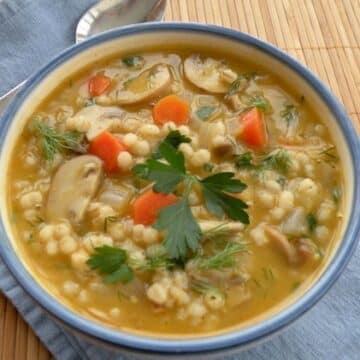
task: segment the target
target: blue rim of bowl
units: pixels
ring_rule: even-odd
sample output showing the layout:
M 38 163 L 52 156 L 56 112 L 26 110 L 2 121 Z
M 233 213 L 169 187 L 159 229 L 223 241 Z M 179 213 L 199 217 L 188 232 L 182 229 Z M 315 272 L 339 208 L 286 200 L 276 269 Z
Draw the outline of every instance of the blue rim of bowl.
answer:
M 162 353 L 192 353 L 213 351 L 243 345 L 248 345 L 266 337 L 280 330 L 311 308 L 329 289 L 335 282 L 344 269 L 356 247 L 360 228 L 360 203 L 359 180 L 354 178 L 354 193 L 350 219 L 342 242 L 332 260 L 321 276 L 314 285 L 293 304 L 274 316 L 258 324 L 224 334 L 192 339 L 179 340 L 175 339 L 159 339 L 131 334 L 105 327 L 77 315 L 52 297 L 31 277 L 12 248 L 4 242 L 0 241 L 1 256 L 12 273 L 27 293 L 53 316 L 71 328 L 91 338 L 102 341 L 110 345 L 124 347 L 140 351 L 148 351 Z M 98 35 L 65 50 L 30 78 L 15 98 L 7 108 L 0 124 L 0 150 L 2 151 L 7 132 L 13 118 L 25 99 L 40 82 L 52 71 L 64 62 L 82 51 L 112 39 L 149 32 L 156 32 L 177 31 L 201 33 L 237 41 L 260 50 L 281 62 L 303 78 L 322 98 L 337 121 L 345 136 L 350 153 L 354 174 L 360 174 L 360 160 L 360 145 L 359 140 L 348 116 L 340 103 L 328 89 L 313 73 L 287 54 L 270 44 L 244 33 L 222 27 L 192 23 L 164 22 L 166 23 L 151 23 L 132 25 Z M 1 218 L 0 231 L 3 236 L 7 236 Z

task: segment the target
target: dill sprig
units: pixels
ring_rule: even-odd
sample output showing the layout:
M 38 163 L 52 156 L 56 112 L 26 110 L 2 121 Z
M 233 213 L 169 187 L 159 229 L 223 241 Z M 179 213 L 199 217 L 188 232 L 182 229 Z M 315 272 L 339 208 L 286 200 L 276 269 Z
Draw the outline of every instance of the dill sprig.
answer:
M 285 120 L 287 124 L 287 128 L 289 128 L 290 123 L 292 123 L 298 119 L 298 111 L 294 104 L 287 104 L 280 113 L 281 117 Z
M 34 123 L 35 128 L 39 134 L 42 138 L 42 143 L 44 156 L 47 161 L 52 162 L 56 154 L 64 152 L 66 150 L 78 150 L 81 146 L 82 134 L 76 131 L 67 131 L 62 133 L 35 118 Z
M 273 152 L 262 160 L 263 166 L 279 172 L 285 174 L 287 173 L 292 164 L 291 159 L 287 150 L 280 149 Z
M 220 289 L 208 282 L 207 281 L 194 279 L 190 283 L 190 289 L 200 294 L 206 294 L 210 292 L 219 294 L 223 293 L 220 290 Z
M 246 152 L 242 154 L 235 155 L 235 166 L 239 169 L 245 168 L 262 171 L 267 169 L 271 169 L 279 172 L 283 174 L 286 174 L 292 165 L 291 158 L 288 151 L 284 149 L 276 149 L 268 155 L 264 157 L 259 158 L 255 161 L 251 152 Z
M 221 269 L 234 267 L 236 264 L 236 255 L 246 250 L 246 243 L 229 242 L 222 251 L 210 256 L 206 257 L 199 257 L 195 260 L 196 264 L 199 269 L 214 270 L 221 270 Z
M 249 73 L 244 73 L 239 75 L 230 85 L 227 94 L 226 92 L 226 97 L 231 96 L 243 90 L 246 86 L 249 81 L 256 78 L 257 75 L 256 72 L 247 72 Z
M 171 259 L 170 259 L 165 255 L 161 255 L 157 256 L 148 257 L 143 261 L 141 262 L 137 262 L 133 260 L 131 260 L 131 262 L 134 268 L 139 271 L 144 272 L 149 271 L 153 271 L 159 269 L 167 269 L 172 268 L 177 264 Z
M 319 155 L 324 157 L 325 158 L 326 158 L 330 160 L 335 161 L 339 158 L 336 155 L 336 147 L 334 145 L 330 145 L 332 146 L 329 146 L 323 150 L 319 152 Z
M 270 111 L 271 107 L 269 102 L 268 101 L 264 96 L 258 95 L 252 95 L 248 100 L 246 104 L 246 108 L 245 110 L 256 107 L 257 108 L 265 112 L 266 112 Z

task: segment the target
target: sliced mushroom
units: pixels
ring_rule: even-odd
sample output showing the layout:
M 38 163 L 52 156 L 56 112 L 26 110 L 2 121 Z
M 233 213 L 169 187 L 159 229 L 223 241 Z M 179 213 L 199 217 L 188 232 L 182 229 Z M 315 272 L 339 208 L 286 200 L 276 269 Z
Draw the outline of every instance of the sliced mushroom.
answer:
M 213 93 L 218 94 L 222 94 L 227 92 L 229 88 L 229 76 L 224 76 L 224 74 L 228 74 L 230 69 L 225 66 L 222 62 L 211 58 L 207 58 L 203 60 L 200 56 L 196 55 L 190 55 L 184 62 L 184 73 L 186 77 L 192 84 L 201 89 Z
M 225 137 L 221 136 L 213 139 L 211 150 L 215 156 L 219 157 L 224 158 L 230 157 L 234 155 L 236 150 L 233 141 L 227 137 Z
M 264 229 L 266 233 L 275 245 L 280 249 L 291 265 L 295 265 L 299 263 L 299 258 L 296 247 L 291 243 L 289 241 L 285 235 L 284 235 L 277 229 L 268 225 L 264 225 Z
M 121 118 L 125 116 L 125 112 L 121 109 L 117 107 L 113 106 L 108 106 L 110 107 L 96 105 L 92 105 L 83 108 L 79 111 L 73 116 L 74 123 L 81 122 L 83 118 L 90 122 L 90 127 L 86 134 L 87 139 L 90 141 L 103 131 L 108 130 L 111 126 L 114 118 Z
M 82 155 L 65 162 L 60 166 L 53 178 L 49 192 L 46 207 L 46 215 L 47 221 L 51 222 L 66 219 L 70 221 L 73 225 L 77 225 L 83 220 L 86 209 L 99 187 L 102 173 L 102 161 L 97 157 L 89 155 Z
M 164 64 L 158 64 L 144 71 L 137 76 L 126 81 L 121 84 L 110 94 L 115 100 L 119 104 L 129 105 L 149 100 L 155 97 L 160 96 L 167 92 L 171 83 L 171 75 L 168 66 Z

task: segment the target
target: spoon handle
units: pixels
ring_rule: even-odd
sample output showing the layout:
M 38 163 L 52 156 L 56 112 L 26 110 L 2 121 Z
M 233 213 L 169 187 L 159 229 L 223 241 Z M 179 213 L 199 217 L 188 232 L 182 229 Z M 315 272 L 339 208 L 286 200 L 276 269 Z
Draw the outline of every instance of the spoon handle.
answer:
M 25 84 L 26 80 L 17 85 L 6 93 L 4 95 L 0 96 L 0 116 L 1 116 L 7 106 L 16 95 L 18 92 L 22 87 Z

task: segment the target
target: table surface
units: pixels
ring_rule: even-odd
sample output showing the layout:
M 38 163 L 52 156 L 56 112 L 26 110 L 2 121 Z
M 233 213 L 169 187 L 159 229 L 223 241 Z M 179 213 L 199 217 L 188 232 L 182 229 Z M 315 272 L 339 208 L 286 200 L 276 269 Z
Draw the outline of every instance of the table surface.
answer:
M 221 25 L 239 30 L 254 35 L 271 43 L 286 51 L 308 67 L 324 81 L 341 100 L 352 119 L 358 132 L 360 133 L 360 0 L 168 0 L 165 20 L 190 21 Z M 10 303 L 0 293 L 0 360 L 7 360 L 33 360 L 37 359 L 42 360 L 50 359 L 51 356 Z

